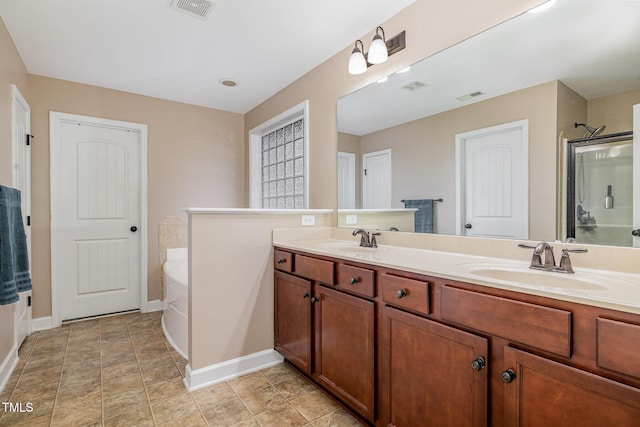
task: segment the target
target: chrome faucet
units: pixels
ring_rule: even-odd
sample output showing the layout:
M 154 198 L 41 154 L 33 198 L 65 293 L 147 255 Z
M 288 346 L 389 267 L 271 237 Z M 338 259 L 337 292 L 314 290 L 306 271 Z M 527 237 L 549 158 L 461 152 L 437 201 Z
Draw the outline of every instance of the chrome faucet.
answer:
M 362 229 L 357 229 L 352 232 L 352 236 L 361 235 L 361 239 L 360 244 L 361 247 L 368 247 L 377 248 L 377 244 L 376 237 L 380 235 L 378 232 L 370 234 L 366 231 Z
M 562 248 L 562 256 L 558 266 L 555 265 L 555 257 L 553 251 L 553 247 L 546 242 L 541 242 L 534 246 L 524 244 L 520 244 L 517 246 L 524 248 L 533 249 L 533 253 L 530 266 L 529 268 L 564 273 L 574 273 L 569 256 L 569 252 L 582 253 L 587 252 L 587 249 L 578 248 L 576 249 L 572 249 Z M 544 263 L 542 258 L 544 254 Z

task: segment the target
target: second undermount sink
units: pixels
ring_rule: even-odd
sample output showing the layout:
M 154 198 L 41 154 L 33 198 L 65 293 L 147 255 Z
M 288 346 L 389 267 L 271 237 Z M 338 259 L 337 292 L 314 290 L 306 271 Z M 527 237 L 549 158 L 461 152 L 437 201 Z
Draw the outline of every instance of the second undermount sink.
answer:
M 458 265 L 458 267 L 471 275 L 483 278 L 492 279 L 545 288 L 567 289 L 571 289 L 587 291 L 598 291 L 607 289 L 604 283 L 610 284 L 612 280 L 616 281 L 616 279 L 592 274 L 566 274 L 541 270 L 530 269 L 526 267 L 518 265 L 505 265 L 486 263 L 471 263 Z

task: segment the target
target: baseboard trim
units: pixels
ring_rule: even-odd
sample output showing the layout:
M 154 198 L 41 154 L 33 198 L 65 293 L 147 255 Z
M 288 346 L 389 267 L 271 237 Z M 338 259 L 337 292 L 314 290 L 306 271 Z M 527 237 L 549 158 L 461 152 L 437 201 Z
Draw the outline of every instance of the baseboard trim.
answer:
M 231 379 L 272 366 L 282 363 L 284 359 L 282 355 L 272 349 L 254 353 L 194 370 L 191 369 L 190 365 L 186 366 L 184 382 L 185 386 L 190 392 L 210 385 Z
M 47 317 L 42 317 L 34 319 L 33 318 L 31 322 L 32 330 L 33 331 L 35 332 L 54 328 L 52 316 L 45 316 Z
M 16 345 L 14 345 L 9 352 L 0 366 L 0 394 L 4 389 L 17 365 L 19 359 L 18 356 L 18 349 Z
M 146 309 L 146 312 L 150 312 L 161 311 L 165 309 L 165 302 L 162 300 L 154 300 L 152 301 L 148 301 Z

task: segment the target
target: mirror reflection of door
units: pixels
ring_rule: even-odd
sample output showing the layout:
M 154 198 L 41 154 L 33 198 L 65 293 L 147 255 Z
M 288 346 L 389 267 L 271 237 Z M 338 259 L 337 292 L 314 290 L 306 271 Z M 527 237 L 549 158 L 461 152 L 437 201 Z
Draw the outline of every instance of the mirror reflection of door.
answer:
M 633 181 L 632 185 L 633 189 L 633 210 L 632 233 L 632 242 L 634 247 L 640 247 L 640 103 L 633 106 L 633 130 L 634 134 L 633 139 Z
M 354 153 L 338 152 L 338 209 L 356 209 L 356 194 L 355 155 Z
M 364 209 L 391 209 L 391 148 L 379 151 L 363 154 L 362 165 L 363 165 L 362 186 L 363 195 L 362 204 Z
M 459 179 L 457 186 L 458 204 L 457 235 L 520 239 L 528 239 L 528 120 L 523 120 L 482 129 L 475 130 L 456 135 L 456 161 Z

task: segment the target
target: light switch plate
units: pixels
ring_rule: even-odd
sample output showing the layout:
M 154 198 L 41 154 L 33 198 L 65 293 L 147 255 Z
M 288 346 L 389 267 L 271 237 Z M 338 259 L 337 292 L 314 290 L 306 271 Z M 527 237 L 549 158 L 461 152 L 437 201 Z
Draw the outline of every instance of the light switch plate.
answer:
M 304 226 L 310 226 L 315 225 L 315 215 L 302 215 L 301 218 L 301 224 Z

